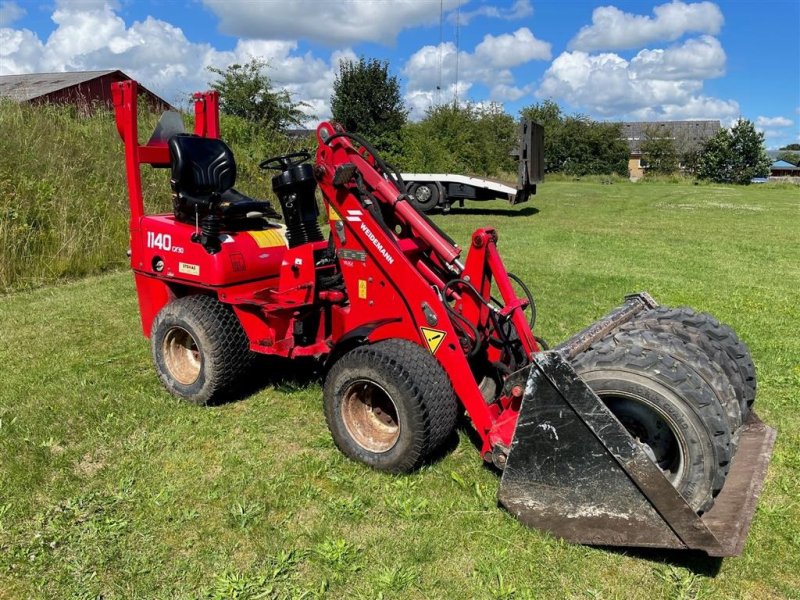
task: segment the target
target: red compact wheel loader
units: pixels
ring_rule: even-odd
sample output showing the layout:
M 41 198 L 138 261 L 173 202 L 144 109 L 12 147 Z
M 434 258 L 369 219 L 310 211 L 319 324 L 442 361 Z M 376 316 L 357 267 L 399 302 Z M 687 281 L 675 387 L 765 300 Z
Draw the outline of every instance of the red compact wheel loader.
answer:
M 328 121 L 318 125 L 316 159 L 304 152 L 264 160 L 259 166 L 276 171 L 271 184 L 281 210 L 236 191 L 236 164 L 232 152 L 220 138 L 217 93 L 196 94 L 194 134 L 183 133 L 180 115 L 166 113 L 147 145 L 138 143 L 136 82 L 113 83 L 117 128 L 124 142 L 130 203 L 130 253 L 144 334 L 149 337 L 157 374 L 171 394 L 200 405 L 226 399 L 246 377 L 256 352 L 285 358 L 316 357 L 325 367 L 323 402 L 328 427 L 338 448 L 349 457 L 381 471 L 406 472 L 415 469 L 453 433 L 458 415 L 465 411 L 478 438 L 482 458 L 502 472 L 498 501 L 523 522 L 575 542 L 604 545 L 699 549 L 715 557 L 740 554 L 768 466 L 776 434 L 751 411 L 757 385 L 749 351 L 731 330 L 706 313 L 661 307 L 645 292 L 628 296 L 618 308 L 552 350 L 534 335 L 535 303 L 527 285 L 507 271 L 498 252 L 498 233 L 490 227 L 474 231 L 465 258 L 456 243 L 411 205 L 402 177 L 363 139 Z M 171 169 L 173 213 L 145 215 L 140 170 L 143 164 Z M 318 223 L 317 189 L 321 192 L 331 228 L 326 240 Z M 540 158 L 541 147 L 529 150 L 532 167 Z

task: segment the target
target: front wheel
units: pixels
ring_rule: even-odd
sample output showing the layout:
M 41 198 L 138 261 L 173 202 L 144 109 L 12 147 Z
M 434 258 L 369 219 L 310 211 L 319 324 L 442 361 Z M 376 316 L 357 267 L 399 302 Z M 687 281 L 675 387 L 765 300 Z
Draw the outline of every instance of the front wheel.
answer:
M 174 300 L 163 307 L 154 320 L 151 330 L 151 351 L 158 375 L 165 387 L 174 395 L 194 404 L 203 405 L 219 401 L 230 395 L 250 364 L 252 357 L 246 335 L 230 307 L 207 295 L 192 295 Z
M 406 340 L 386 340 L 375 344 L 359 347 L 343 355 L 329 371 L 324 384 L 324 404 L 327 423 L 337 447 L 348 457 L 380 470 L 398 473 L 412 471 L 453 433 L 457 414 L 457 400 L 446 374 L 434 357 L 418 345 Z

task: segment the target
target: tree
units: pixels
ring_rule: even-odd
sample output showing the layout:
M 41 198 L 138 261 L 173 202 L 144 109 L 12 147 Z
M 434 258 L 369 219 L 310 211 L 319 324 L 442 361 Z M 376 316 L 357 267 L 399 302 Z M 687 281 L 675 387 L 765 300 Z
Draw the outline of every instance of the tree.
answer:
M 291 126 L 300 126 L 309 116 L 301 110 L 307 103 L 293 101 L 288 91 L 284 89 L 274 90 L 271 78 L 265 73 L 269 67 L 268 62 L 255 58 L 245 64 L 233 64 L 223 70 L 215 67 L 208 67 L 209 71 L 219 76 L 220 78 L 210 83 L 211 87 L 220 93 L 220 108 L 223 113 L 236 116 L 257 125 L 283 130 Z
M 764 177 L 769 174 L 770 160 L 764 148 L 764 134 L 757 132 L 754 125 L 750 120 L 739 119 L 732 129 L 722 129 L 704 144 L 698 163 L 697 174 L 699 178 L 721 183 L 749 184 L 753 177 Z
M 645 138 L 640 147 L 642 155 L 642 159 L 646 165 L 646 173 L 668 175 L 677 171 L 679 162 L 675 141 L 670 137 L 664 137 L 658 130 L 649 128 L 645 130 Z
M 777 160 L 783 160 L 798 166 L 800 166 L 800 143 L 792 143 L 780 148 L 777 156 Z
M 344 126 L 347 131 L 358 133 L 375 145 L 393 148 L 399 147 L 400 131 L 406 122 L 407 111 L 404 106 L 397 77 L 389 74 L 389 62 L 361 57 L 358 61 L 347 60 L 340 62 L 339 71 L 335 78 L 331 100 L 331 107 L 333 118 Z
M 597 122 L 583 115 L 574 115 L 565 119 L 562 132 L 563 138 L 561 142 L 565 150 L 564 172 L 570 175 L 580 176 L 598 174 L 617 174 L 625 177 L 628 173 L 627 165 L 629 154 L 628 144 L 622 138 L 622 127 L 620 123 Z
M 623 176 L 627 175 L 628 147 L 621 134 L 621 124 L 615 123 L 597 122 L 583 115 L 564 116 L 558 104 L 549 99 L 525 108 L 521 112 L 522 118 L 528 118 L 544 126 L 544 138 L 545 172 L 562 172 L 576 176 L 617 173 Z
M 529 119 L 544 126 L 544 160 L 546 173 L 555 172 L 563 170 L 566 159 L 567 159 L 563 136 L 564 116 L 558 104 L 550 99 L 534 104 L 521 110 L 521 117 Z
M 429 172 L 449 172 L 479 175 L 497 175 L 503 172 L 515 171 L 516 166 L 510 154 L 517 143 L 517 125 L 512 117 L 506 113 L 500 105 L 492 103 L 487 105 L 465 105 L 448 104 L 435 106 L 428 109 L 425 116 L 420 122 L 406 125 L 403 132 L 403 155 L 399 161 L 405 170 Z

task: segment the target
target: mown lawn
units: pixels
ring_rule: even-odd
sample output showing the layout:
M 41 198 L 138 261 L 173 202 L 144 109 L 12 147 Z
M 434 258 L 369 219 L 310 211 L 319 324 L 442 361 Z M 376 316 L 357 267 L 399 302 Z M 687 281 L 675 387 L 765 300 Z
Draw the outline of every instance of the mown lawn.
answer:
M 150 362 L 148 344 L 140 332 L 132 277 L 125 271 L 0 298 L 0 598 L 474 598 L 800 598 L 800 205 L 800 188 L 550 182 L 529 205 L 513 209 L 500 203 L 471 205 L 437 221 L 465 247 L 472 229 L 490 224 L 500 231 L 500 247 L 509 267 L 532 285 L 539 306 L 538 334 L 559 341 L 617 304 L 626 292 L 647 289 L 664 304 L 686 304 L 709 311 L 731 324 L 749 345 L 759 371 L 759 415 L 780 431 L 763 496 L 743 556 L 719 561 L 692 554 L 608 550 L 571 545 L 525 528 L 495 505 L 498 477 L 483 464 L 463 431 L 457 446 L 440 460 L 410 476 L 388 476 L 343 459 L 332 444 L 322 416 L 320 384 L 307 363 L 293 370 L 281 363 L 265 365 L 261 387 L 246 399 L 211 409 L 179 404 L 160 387 Z

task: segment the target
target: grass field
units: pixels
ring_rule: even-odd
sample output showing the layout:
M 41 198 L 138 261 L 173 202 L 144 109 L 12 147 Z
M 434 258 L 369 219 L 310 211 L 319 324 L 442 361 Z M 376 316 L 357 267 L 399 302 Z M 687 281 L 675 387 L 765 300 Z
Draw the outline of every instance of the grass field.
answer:
M 780 430 L 774 458 L 743 556 L 719 561 L 692 554 L 609 550 L 572 545 L 523 527 L 495 504 L 498 475 L 485 467 L 463 431 L 456 447 L 437 462 L 410 476 L 381 475 L 343 458 L 332 445 L 322 416 L 320 384 L 307 365 L 268 364 L 254 393 L 244 400 L 209 409 L 177 403 L 160 387 L 151 365 L 147 341 L 141 335 L 131 274 L 119 272 L 0 297 L 0 598 L 607 598 L 800 598 L 800 189 L 796 187 L 724 187 L 654 184 L 547 182 L 529 205 L 514 209 L 500 203 L 475 204 L 436 220 L 463 246 L 476 226 L 495 225 L 507 266 L 531 284 L 539 306 L 538 333 L 553 342 L 564 338 L 617 304 L 625 293 L 645 289 L 665 304 L 684 304 L 710 311 L 734 327 L 751 348 L 759 375 L 759 416 Z

